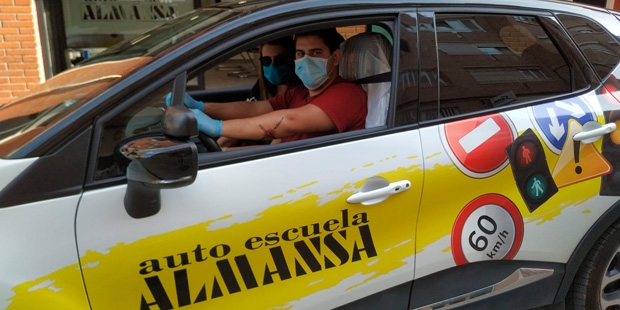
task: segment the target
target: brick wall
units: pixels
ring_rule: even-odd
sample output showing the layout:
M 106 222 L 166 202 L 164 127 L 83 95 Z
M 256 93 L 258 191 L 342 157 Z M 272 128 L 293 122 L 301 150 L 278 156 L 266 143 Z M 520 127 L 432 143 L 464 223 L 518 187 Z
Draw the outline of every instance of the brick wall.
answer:
M 347 39 L 355 35 L 356 34 L 365 32 L 365 26 L 361 25 L 362 26 L 337 27 L 337 31 L 346 39 Z
M 43 74 L 41 55 L 38 42 L 38 27 L 36 21 L 36 12 L 33 0 L 0 0 L 0 105 L 8 103 L 25 94 L 30 89 L 42 82 Z
M 520 55 L 526 48 L 536 43 L 536 40 L 526 28 L 522 26 L 506 26 L 501 29 L 500 33 L 501 40 L 505 43 L 507 47 L 511 49 L 515 52 Z

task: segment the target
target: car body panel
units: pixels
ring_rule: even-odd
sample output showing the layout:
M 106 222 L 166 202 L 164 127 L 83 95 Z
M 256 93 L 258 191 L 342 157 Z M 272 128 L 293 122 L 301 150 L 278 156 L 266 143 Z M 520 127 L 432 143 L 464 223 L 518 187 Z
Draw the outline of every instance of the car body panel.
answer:
M 303 308 L 332 308 L 413 279 L 414 241 L 417 204 L 421 193 L 422 164 L 417 131 L 383 137 L 199 171 L 197 181 L 189 187 L 162 192 L 162 210 L 155 216 L 138 220 L 128 217 L 123 207 L 124 186 L 86 192 L 80 203 L 77 220 L 77 237 L 84 277 L 93 308 L 115 308 L 125 305 L 167 305 L 169 300 L 174 308 L 187 305 L 215 307 L 225 307 L 231 303 L 239 307 L 258 308 L 286 307 Z M 392 182 L 409 180 L 412 188 L 373 205 L 349 204 L 346 199 L 361 188 L 369 177 L 377 176 Z M 237 272 L 245 266 L 251 270 L 250 279 Z M 182 296 L 182 285 L 189 285 L 188 296 Z M 158 295 L 157 289 L 160 284 L 166 294 Z M 172 267 L 168 266 L 167 259 L 175 259 Z M 273 296 L 267 299 L 258 298 L 265 295 Z M 232 176 L 234 184 L 227 182 Z M 274 275 L 266 275 L 267 269 Z
M 54 182 L 35 162 L 52 157 L 80 128 L 80 140 L 65 151 L 90 158 L 85 177 L 75 172 L 70 193 L 54 187 L 54 198 L 0 207 L 0 244 L 12 250 L 0 253 L 0 279 L 0 305 L 10 309 L 33 308 L 43 304 L 63 309 L 172 308 L 284 308 L 307 309 L 360 306 L 370 294 L 378 301 L 394 292 L 405 301 L 408 288 L 417 289 L 416 283 L 445 284 L 445 278 L 462 280 L 440 292 L 426 294 L 424 303 L 414 300 L 409 305 L 422 306 L 446 300 L 481 289 L 522 267 L 553 269 L 553 277 L 539 283 L 551 285 L 541 302 L 548 302 L 556 292 L 566 264 L 586 238 L 598 238 L 599 234 L 589 235 L 604 214 L 618 202 L 619 129 L 590 144 L 581 143 L 577 153 L 571 139 L 589 120 L 603 124 L 619 121 L 618 67 L 609 77 L 602 77 L 607 86 L 580 90 L 557 98 L 393 128 L 393 120 L 389 126 L 329 140 L 322 138 L 261 151 L 246 155 L 202 154 L 197 179 L 191 186 L 161 191 L 162 209 L 155 215 L 139 219 L 130 217 L 124 207 L 125 179 L 95 179 L 96 153 L 106 148 L 112 155 L 117 142 L 104 146 L 100 126 L 150 91 L 150 83 L 165 83 L 202 62 L 216 62 L 244 43 L 228 36 L 259 35 L 299 26 L 314 18 L 319 21 L 362 17 L 373 10 L 373 18 L 394 21 L 400 12 L 428 23 L 435 11 L 490 12 L 532 12 L 553 20 L 552 12 L 600 13 L 605 11 L 546 1 L 528 1 L 489 7 L 494 1 L 474 1 L 456 4 L 451 1 L 385 2 L 363 1 L 297 1 L 254 12 L 255 7 L 194 37 L 154 58 L 129 59 L 136 67 L 108 67 L 126 70 L 113 76 L 114 83 L 43 134 L 33 130 L 32 141 L 8 156 L 21 159 L 0 160 L 0 194 L 16 178 L 31 173 Z M 527 199 L 515 164 L 515 140 L 536 138 L 544 165 L 558 189 L 550 185 L 545 197 L 533 202 Z M 353 194 L 400 182 L 410 186 L 400 193 L 365 204 L 346 202 Z M 438 63 L 436 47 L 418 51 L 425 69 Z M 475 274 L 495 265 L 501 273 L 478 278 L 459 279 L 459 274 Z M 65 76 L 109 65 L 101 62 L 68 72 Z M 610 14 L 600 22 L 609 27 L 617 26 L 618 21 Z M 420 33 L 419 40 L 432 41 L 434 31 Z M 430 93 L 420 92 L 422 102 L 433 98 Z M 576 105 L 584 115 L 571 116 Z M 396 25 L 394 43 L 400 44 Z M 74 160 L 86 166 L 86 159 Z
M 496 122 L 489 115 L 421 130 L 422 141 L 424 146 L 425 166 L 435 168 L 425 170 L 425 186 L 420 211 L 418 229 L 429 233 L 417 235 L 417 253 L 416 278 L 424 276 L 465 263 L 493 259 L 507 259 L 554 262 L 566 262 L 575 247 L 589 228 L 618 198 L 614 196 L 600 196 L 601 176 L 611 172 L 611 166 L 601 154 L 602 140 L 581 147 L 581 154 L 588 157 L 589 167 L 581 160 L 585 172 L 581 175 L 568 176 L 564 178 L 580 180 L 573 184 L 568 181 L 555 195 L 534 210 L 529 210 L 516 185 L 505 148 L 527 129 L 535 128 L 535 118 L 528 112 L 529 108 L 501 112 L 501 118 L 511 124 L 510 128 L 513 132 L 499 127 L 494 135 L 478 134 L 480 144 L 476 146 L 486 153 L 501 157 L 504 166 L 494 170 L 493 158 L 481 157 L 492 164 L 486 166 L 492 175 L 480 175 L 468 170 L 467 167 L 475 167 L 480 156 L 472 152 L 465 165 L 454 159 L 455 155 L 446 139 L 446 135 L 466 137 L 478 126 L 484 126 L 485 121 Z M 474 242 L 484 232 L 473 227 L 466 210 L 471 203 L 481 206 L 494 205 L 501 206 L 508 213 L 496 212 L 492 208 L 484 213 L 495 219 L 498 233 L 505 230 L 513 237 L 503 238 L 496 233 L 488 238 L 488 244 L 478 254 L 466 245 L 472 233 Z M 553 153 L 549 146 L 545 146 L 546 163 L 552 173 L 556 169 L 575 169 L 574 154 L 561 156 L 573 160 L 573 162 L 559 161 L 560 155 Z M 601 123 L 606 122 L 598 100 L 605 100 L 592 92 L 574 99 L 566 98 L 565 102 L 582 102 L 596 112 L 596 120 Z M 493 140 L 493 136 L 504 134 L 509 142 L 503 144 Z M 480 197 L 486 197 L 490 195 L 499 195 L 505 198 L 490 197 L 488 201 L 476 202 Z M 459 246 L 465 253 L 466 261 L 459 260 Z M 507 216 L 513 211 L 517 211 L 516 222 Z M 522 225 L 521 232 L 516 236 L 515 224 Z M 446 126 L 457 128 L 447 134 Z M 512 246 L 517 250 L 508 258 L 509 253 Z M 573 153 L 572 144 L 563 146 Z M 496 245 L 504 250 L 492 251 Z M 442 194 L 448 189 L 453 194 L 449 195 Z M 577 227 L 571 223 L 584 223 Z M 487 230 L 494 226 L 487 223 Z M 460 239 L 455 239 L 459 232 L 460 228 Z M 553 106 L 554 102 L 542 106 Z M 441 140 L 441 144 L 431 142 Z
M 4 177 L 0 181 L 0 191 L 14 179 L 29 167 L 33 162 L 37 160 L 37 158 L 25 158 L 27 159 L 10 160 L 0 159 L 0 174 Z
M 74 218 L 80 195 L 75 195 L 2 209 L 0 220 L 0 243 L 5 250 L 0 252 L 0 275 L 0 307 L 4 309 L 35 309 L 45 305 L 52 307 L 66 309 L 85 309 L 89 308 L 78 259 L 75 238 L 75 226 Z

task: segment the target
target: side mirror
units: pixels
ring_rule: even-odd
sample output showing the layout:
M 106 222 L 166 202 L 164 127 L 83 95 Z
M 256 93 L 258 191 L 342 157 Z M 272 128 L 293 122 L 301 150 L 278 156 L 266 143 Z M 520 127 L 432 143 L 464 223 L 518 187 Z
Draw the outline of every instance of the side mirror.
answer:
M 163 132 L 165 136 L 177 139 L 183 139 L 183 140 L 198 136 L 199 133 L 197 121 L 195 115 L 184 106 L 176 107 L 178 106 L 167 106 L 162 120 L 163 126 Z
M 190 141 L 171 140 L 160 136 L 158 137 L 146 137 L 131 141 L 121 146 L 118 151 L 127 159 L 131 161 L 128 165 L 126 175 L 128 184 L 124 200 L 125 209 L 129 215 L 135 218 L 142 218 L 154 215 L 160 211 L 161 203 L 160 190 L 187 186 L 193 183 L 197 176 L 198 158 L 196 145 Z

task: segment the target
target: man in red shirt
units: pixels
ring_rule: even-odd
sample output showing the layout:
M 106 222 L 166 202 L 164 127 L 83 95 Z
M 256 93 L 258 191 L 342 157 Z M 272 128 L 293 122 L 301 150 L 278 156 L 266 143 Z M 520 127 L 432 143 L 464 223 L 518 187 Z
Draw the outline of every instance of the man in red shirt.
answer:
M 341 59 L 340 43 L 345 40 L 334 28 L 330 28 L 296 35 L 296 58 L 295 62 L 296 72 L 304 85 L 293 88 L 283 94 L 268 100 L 253 102 L 243 101 L 223 104 L 219 103 L 204 103 L 195 100 L 186 94 L 184 102 L 194 113 L 198 120 L 199 130 L 213 137 L 221 136 L 239 139 L 257 140 L 264 139 L 282 139 L 282 141 L 292 141 L 335 133 L 363 129 L 367 112 L 366 95 L 362 88 L 339 77 L 338 65 Z

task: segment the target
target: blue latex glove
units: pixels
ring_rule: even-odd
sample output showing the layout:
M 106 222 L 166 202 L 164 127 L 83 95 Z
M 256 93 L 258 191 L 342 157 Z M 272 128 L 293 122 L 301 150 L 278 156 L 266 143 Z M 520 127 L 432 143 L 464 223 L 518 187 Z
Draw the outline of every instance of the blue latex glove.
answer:
M 189 109 L 195 114 L 198 123 L 199 131 L 204 133 L 214 138 L 220 138 L 222 131 L 222 120 L 215 120 L 210 117 L 201 111 L 197 109 Z
M 184 105 L 190 109 L 197 109 L 201 111 L 204 111 L 204 103 L 196 100 L 186 93 L 185 92 L 184 101 Z M 165 100 L 166 102 L 166 106 L 170 106 L 171 104 L 171 98 L 172 94 L 168 93 Z
M 172 93 L 170 93 L 172 92 L 168 93 L 165 99 L 165 105 L 167 106 L 171 106 L 171 99 Z

